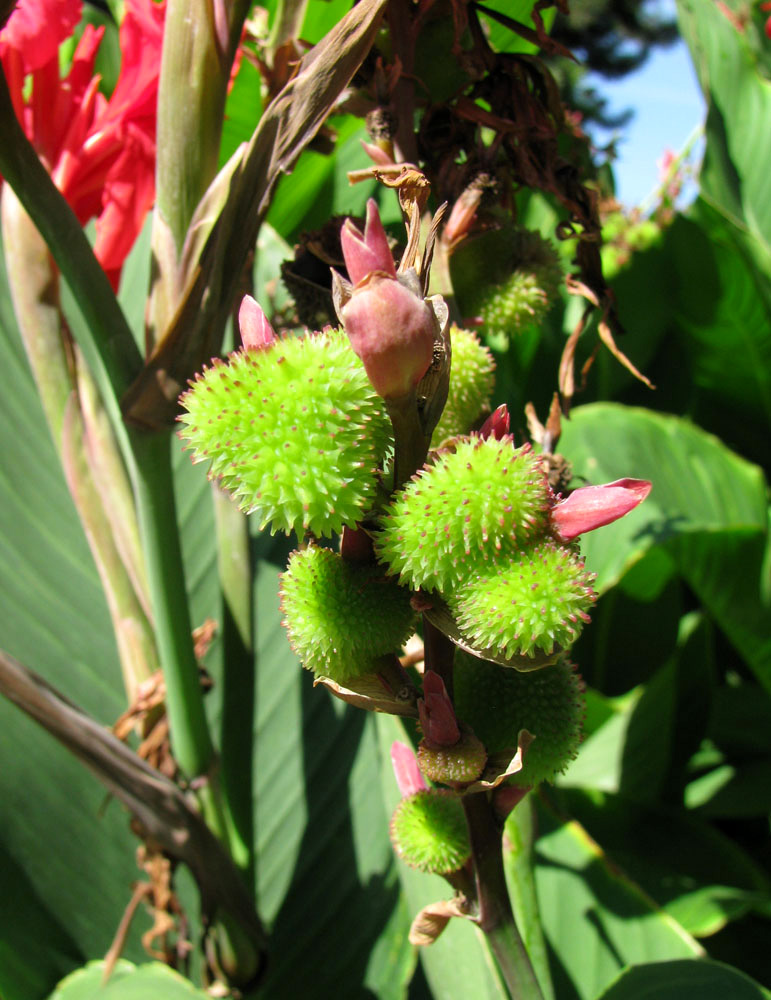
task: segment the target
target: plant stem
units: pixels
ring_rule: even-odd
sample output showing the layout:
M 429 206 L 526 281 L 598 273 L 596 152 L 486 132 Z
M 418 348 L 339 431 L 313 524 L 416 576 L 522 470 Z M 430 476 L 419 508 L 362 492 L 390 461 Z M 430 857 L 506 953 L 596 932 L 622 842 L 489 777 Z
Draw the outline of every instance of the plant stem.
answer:
M 155 620 L 157 640 L 167 690 L 166 699 L 173 753 L 185 775 L 190 778 L 208 774 L 212 763 L 213 747 L 205 714 L 198 666 L 194 653 L 190 616 L 185 585 L 170 458 L 170 432 L 149 433 L 131 429 L 130 436 L 136 460 L 137 475 L 135 484 L 138 512 L 146 556 L 149 585 Z
M 463 796 L 462 801 L 469 831 L 476 882 L 478 912 L 477 923 L 486 936 L 498 963 L 500 971 L 513 1000 L 544 1000 L 542 992 L 515 922 L 505 880 L 502 851 L 502 836 L 486 792 Z

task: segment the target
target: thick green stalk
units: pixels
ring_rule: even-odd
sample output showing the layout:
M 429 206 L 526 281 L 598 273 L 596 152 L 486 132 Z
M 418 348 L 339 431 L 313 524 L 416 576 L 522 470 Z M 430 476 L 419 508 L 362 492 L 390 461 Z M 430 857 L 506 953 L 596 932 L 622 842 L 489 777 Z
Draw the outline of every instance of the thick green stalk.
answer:
M 478 912 L 476 921 L 486 937 L 495 956 L 501 973 L 513 1000 L 545 1000 L 515 921 L 505 881 L 502 851 L 502 837 L 486 792 L 463 796 L 462 801 L 469 831 L 476 883 Z
M 158 271 L 152 291 L 150 314 L 150 335 L 154 344 L 161 338 L 175 314 L 187 277 L 180 270 L 182 251 L 196 207 L 217 173 L 227 87 L 236 46 L 249 5 L 247 0 L 167 0 L 158 97 L 156 185 L 156 205 L 152 241 Z
M 171 466 L 170 432 L 147 433 L 132 430 L 131 438 L 136 458 L 137 473 L 135 486 L 140 524 L 145 545 L 149 586 L 155 615 L 158 646 L 166 685 L 166 703 L 174 755 L 188 779 L 208 774 L 213 758 L 213 747 L 205 714 L 198 667 L 193 649 L 191 620 L 185 587 Z

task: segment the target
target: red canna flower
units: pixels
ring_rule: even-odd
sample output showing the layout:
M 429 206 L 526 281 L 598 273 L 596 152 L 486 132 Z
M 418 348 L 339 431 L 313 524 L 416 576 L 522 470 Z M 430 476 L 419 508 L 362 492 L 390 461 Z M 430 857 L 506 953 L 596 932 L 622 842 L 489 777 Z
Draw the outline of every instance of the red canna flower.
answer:
M 559 502 L 552 508 L 551 515 L 558 533 L 565 540 L 569 540 L 583 533 L 611 523 L 623 516 L 641 503 L 649 495 L 652 485 L 649 481 L 630 479 L 622 479 L 604 485 L 579 488 L 572 492 L 568 498 Z
M 100 79 L 92 70 L 104 29 L 85 28 L 66 78 L 60 78 L 58 46 L 70 35 L 81 18 L 81 0 L 21 0 L 0 35 L 0 54 L 19 121 L 81 223 L 96 217 L 95 253 L 115 288 L 121 268 L 154 200 L 156 102 L 165 6 L 152 0 L 126 0 L 126 9 L 120 32 L 122 63 L 118 81 L 109 101 L 98 90 Z M 25 98 L 25 79 L 31 74 L 30 94 Z

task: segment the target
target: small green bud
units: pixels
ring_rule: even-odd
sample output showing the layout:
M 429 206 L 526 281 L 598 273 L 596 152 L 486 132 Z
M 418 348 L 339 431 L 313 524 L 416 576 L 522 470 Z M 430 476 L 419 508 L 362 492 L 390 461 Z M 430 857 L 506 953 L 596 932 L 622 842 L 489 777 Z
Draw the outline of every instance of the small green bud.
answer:
M 434 465 L 423 470 L 412 479 L 395 499 L 380 522 L 382 529 L 376 541 L 376 554 L 412 588 L 443 590 L 454 586 L 487 561 L 494 561 L 501 546 L 518 544 L 546 526 L 548 519 L 548 487 L 540 461 L 527 445 L 515 450 L 511 437 L 505 437 L 500 440 L 472 438 L 458 443 L 454 452 L 441 454 Z
M 340 683 L 376 670 L 376 658 L 399 650 L 410 634 L 414 620 L 408 592 L 384 575 L 382 567 L 348 562 L 330 549 L 310 546 L 292 553 L 286 571 L 281 578 L 281 605 L 291 645 L 306 668 Z
M 557 297 L 562 275 L 559 259 L 553 246 L 539 234 L 517 227 L 508 226 L 485 232 L 464 242 L 451 258 L 452 278 L 464 315 L 482 318 L 486 335 L 505 345 L 509 337 L 530 326 L 540 323 Z
M 487 758 L 487 754 L 481 741 L 470 731 L 462 729 L 458 742 L 451 746 L 438 746 L 425 739 L 420 742 L 417 753 L 418 764 L 422 773 L 432 781 L 447 784 L 468 784 L 481 777 Z
M 524 753 L 524 768 L 509 779 L 519 786 L 533 786 L 542 781 L 552 781 L 575 757 L 581 738 L 584 710 L 583 684 L 573 665 L 564 657 L 551 666 L 525 673 L 491 664 L 459 650 L 456 654 L 454 677 L 455 706 L 459 718 L 466 724 L 472 726 L 490 755 L 517 747 L 518 732 L 525 729 L 536 737 Z
M 470 856 L 470 846 L 465 818 L 460 800 L 449 790 L 430 789 L 418 792 L 401 800 L 392 817 L 390 828 L 391 841 L 396 852 L 411 867 L 434 874 L 449 874 L 462 868 Z
M 567 647 L 578 637 L 583 622 L 590 620 L 587 611 L 597 598 L 591 586 L 595 576 L 589 573 L 573 548 L 545 540 L 530 549 L 512 553 L 511 562 L 465 581 L 456 594 L 447 598 L 461 633 L 475 647 L 497 650 L 507 656 L 528 655 L 539 649 L 547 653 Z
M 450 329 L 452 358 L 448 398 L 440 420 L 433 432 L 432 447 L 438 447 L 445 439 L 468 433 L 477 421 L 489 408 L 494 385 L 495 362 L 489 350 L 481 344 L 473 332 L 453 325 Z
M 181 399 L 183 407 L 181 436 L 192 448 L 194 462 L 211 461 L 211 474 L 220 477 L 224 488 L 232 492 L 242 509 L 259 517 L 261 527 L 270 524 L 271 530 L 329 536 L 361 521 L 371 505 L 377 491 L 379 464 L 391 439 L 390 423 L 381 399 L 375 394 L 360 361 L 353 352 L 344 331 L 328 331 L 320 334 L 279 339 L 265 349 L 234 352 L 226 363 L 219 361 L 199 375 Z

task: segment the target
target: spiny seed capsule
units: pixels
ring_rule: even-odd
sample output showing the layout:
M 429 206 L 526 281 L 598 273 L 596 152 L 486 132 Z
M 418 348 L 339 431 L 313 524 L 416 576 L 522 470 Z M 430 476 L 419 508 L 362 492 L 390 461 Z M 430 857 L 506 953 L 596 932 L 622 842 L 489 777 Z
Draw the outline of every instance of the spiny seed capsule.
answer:
M 417 754 L 418 765 L 423 774 L 432 781 L 447 784 L 465 784 L 473 782 L 481 776 L 487 759 L 487 753 L 481 741 L 471 732 L 467 730 L 462 732 L 457 743 L 451 746 L 437 746 L 424 739 L 419 744 Z
M 464 314 L 482 317 L 486 335 L 497 349 L 507 349 L 508 337 L 532 325 L 540 323 L 557 296 L 562 277 L 562 271 L 558 256 L 552 245 L 537 233 L 516 227 L 509 226 L 496 230 L 490 230 L 464 242 L 450 260 L 453 283 Z
M 304 666 L 318 674 L 342 682 L 373 671 L 375 658 L 399 650 L 410 634 L 414 619 L 408 592 L 383 573 L 382 567 L 350 563 L 332 550 L 310 546 L 292 553 L 286 571 L 281 578 L 281 605 L 290 643 Z
M 597 598 L 592 586 L 594 575 L 587 572 L 579 556 L 573 549 L 547 540 L 530 549 L 514 553 L 509 564 L 466 581 L 448 601 L 462 635 L 475 647 L 494 649 L 506 656 L 527 655 L 538 649 L 547 653 L 567 647 L 577 639 L 584 622 L 590 620 L 587 611 Z
M 434 874 L 448 874 L 461 869 L 471 855 L 466 822 L 460 800 L 449 790 L 430 789 L 418 792 L 401 800 L 393 815 L 390 826 L 391 841 L 396 852 L 411 867 Z
M 454 697 L 458 717 L 473 728 L 491 754 L 516 748 L 519 731 L 525 729 L 536 737 L 524 755 L 524 768 L 510 780 L 521 786 L 531 786 L 543 781 L 551 781 L 574 759 L 580 742 L 585 708 L 582 682 L 573 665 L 564 657 L 552 666 L 524 673 L 482 661 L 462 651 L 456 653 L 454 677 Z
M 540 461 L 527 445 L 515 450 L 512 437 L 462 440 L 454 452 L 440 455 L 436 463 L 416 475 L 399 494 L 380 521 L 381 529 L 375 545 L 378 557 L 414 589 L 445 590 L 453 587 L 472 572 L 494 562 L 502 546 L 516 546 L 547 525 L 548 487 Z
M 473 332 L 453 325 L 450 330 L 452 356 L 450 380 L 448 397 L 439 422 L 432 435 L 432 447 L 438 447 L 444 439 L 468 433 L 480 417 L 489 409 L 494 382 L 495 362 L 489 350 L 481 344 Z
M 270 524 L 271 530 L 329 536 L 361 520 L 376 494 L 378 466 L 391 441 L 390 423 L 381 400 L 374 392 L 362 364 L 352 350 L 344 331 L 330 331 L 302 338 L 286 337 L 263 351 L 239 351 L 200 374 L 181 398 L 183 408 L 181 436 L 193 450 L 193 462 L 211 461 L 211 475 L 221 477 L 223 487 L 232 492 L 242 509 L 259 517 L 261 528 Z

